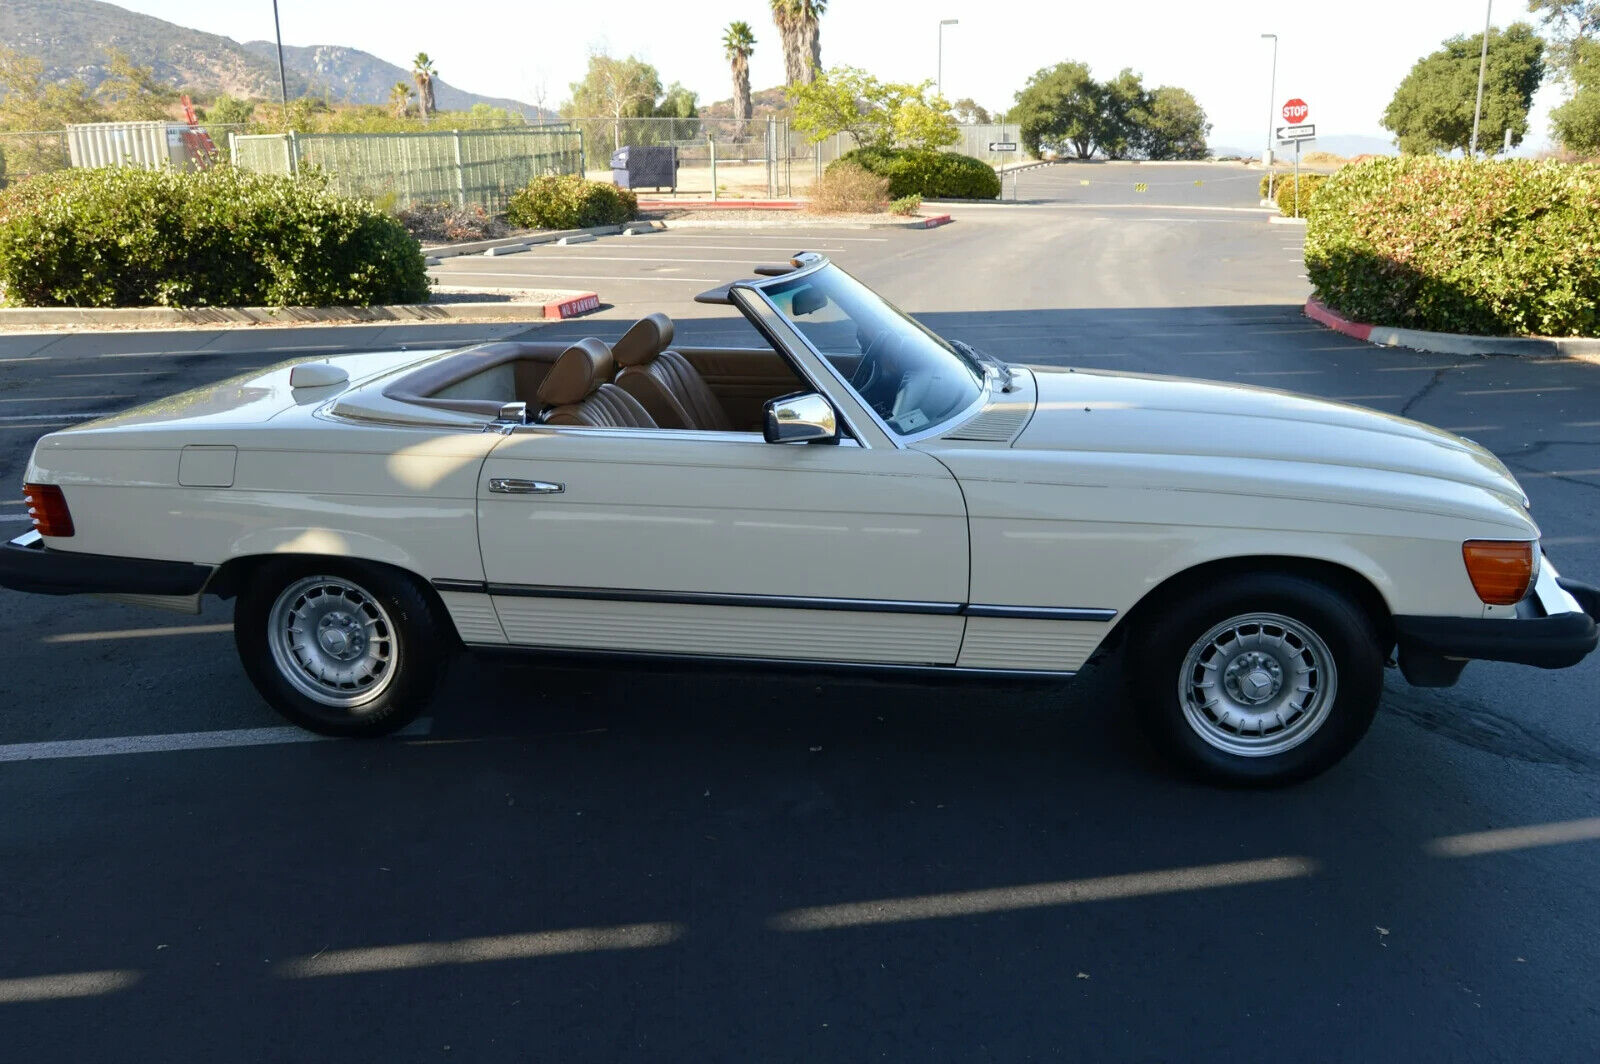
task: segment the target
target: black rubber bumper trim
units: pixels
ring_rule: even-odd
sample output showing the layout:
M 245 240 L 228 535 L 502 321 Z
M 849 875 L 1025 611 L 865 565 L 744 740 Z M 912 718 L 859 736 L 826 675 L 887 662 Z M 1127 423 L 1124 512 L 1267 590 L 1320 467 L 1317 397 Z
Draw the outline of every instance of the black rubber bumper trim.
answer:
M 12 542 L 0 547 L 0 587 L 37 594 L 62 595 L 90 593 L 186 596 L 200 593 L 214 571 L 211 567 L 182 562 L 139 559 L 52 550 L 37 542 L 26 546 Z
M 1553 669 L 1572 667 L 1593 651 L 1600 640 L 1595 618 L 1587 613 L 1572 612 L 1543 617 L 1506 619 L 1397 616 L 1394 621 L 1402 657 L 1408 654 L 1509 662 Z M 1600 596 L 1592 592 L 1588 602 L 1576 592 L 1574 596 L 1587 610 L 1592 602 L 1600 606 Z

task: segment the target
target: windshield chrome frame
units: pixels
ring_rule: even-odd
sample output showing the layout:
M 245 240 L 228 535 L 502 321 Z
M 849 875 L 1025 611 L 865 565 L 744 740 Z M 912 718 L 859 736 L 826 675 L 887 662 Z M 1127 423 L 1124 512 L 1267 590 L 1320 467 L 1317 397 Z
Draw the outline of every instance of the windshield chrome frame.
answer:
M 786 324 L 788 332 L 798 339 L 838 385 L 845 390 L 892 444 L 898 448 L 952 431 L 967 421 L 991 401 L 1000 375 L 988 362 L 979 363 L 983 376 L 977 397 L 966 407 L 937 425 L 912 434 L 903 434 L 892 429 L 870 404 L 852 387 L 844 376 L 789 316 L 779 309 L 766 290 L 770 286 L 786 283 L 819 272 L 832 264 L 827 257 L 814 253 L 799 253 L 793 261 L 802 264 L 794 270 L 757 281 L 739 281 L 730 285 L 730 291 L 748 291 L 758 296 L 766 308 Z M 914 325 L 927 331 L 944 343 L 949 343 L 921 323 L 913 321 Z M 877 292 L 839 268 L 876 296 Z M 965 357 L 952 350 L 952 356 L 965 363 Z

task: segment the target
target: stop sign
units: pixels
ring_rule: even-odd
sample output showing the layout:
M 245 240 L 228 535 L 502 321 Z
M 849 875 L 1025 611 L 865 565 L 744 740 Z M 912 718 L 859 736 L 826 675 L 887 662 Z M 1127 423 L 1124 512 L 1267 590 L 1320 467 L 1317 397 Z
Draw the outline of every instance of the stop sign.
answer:
M 1305 101 L 1299 98 L 1292 98 L 1283 105 L 1282 114 L 1284 120 L 1292 124 L 1304 123 L 1309 114 L 1309 108 Z

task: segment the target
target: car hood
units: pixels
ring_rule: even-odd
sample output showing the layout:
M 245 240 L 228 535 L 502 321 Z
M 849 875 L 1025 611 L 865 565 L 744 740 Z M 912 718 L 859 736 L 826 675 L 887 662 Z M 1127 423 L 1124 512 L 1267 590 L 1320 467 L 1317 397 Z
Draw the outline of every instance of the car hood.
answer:
M 1012 447 L 1025 450 L 1091 452 L 1194 458 L 1242 463 L 1274 462 L 1407 474 L 1483 489 L 1525 506 L 1525 494 L 1502 462 L 1479 444 L 1425 424 L 1345 403 L 1322 400 L 1278 390 L 1174 377 L 1036 367 L 1037 403 L 1035 413 Z

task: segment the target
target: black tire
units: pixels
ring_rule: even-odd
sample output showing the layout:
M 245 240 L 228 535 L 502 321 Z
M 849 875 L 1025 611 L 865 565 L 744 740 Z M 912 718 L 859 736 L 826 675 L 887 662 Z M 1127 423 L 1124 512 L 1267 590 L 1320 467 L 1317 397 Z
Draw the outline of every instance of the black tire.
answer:
M 1280 786 L 1308 779 L 1332 767 L 1360 741 L 1374 718 L 1382 691 L 1384 652 L 1371 618 L 1355 602 L 1315 580 L 1286 574 L 1262 573 L 1225 578 L 1221 583 L 1156 606 L 1141 617 L 1143 628 L 1130 642 L 1127 664 L 1130 696 L 1148 738 L 1177 767 L 1213 783 L 1240 786 Z M 1267 615 L 1288 619 L 1322 642 L 1301 659 L 1291 632 L 1284 652 L 1296 662 L 1317 662 L 1325 649 L 1333 664 L 1331 694 L 1315 705 L 1326 715 L 1316 724 L 1317 713 L 1302 714 L 1303 735 L 1282 751 L 1242 754 L 1218 745 L 1247 746 L 1251 741 L 1247 726 L 1232 740 L 1225 725 L 1215 722 L 1214 711 L 1193 703 L 1194 723 L 1185 709 L 1184 685 L 1221 675 L 1205 672 L 1202 638 L 1234 619 Z M 1273 722 L 1285 744 L 1294 736 L 1293 708 L 1288 726 Z M 1331 677 L 1313 670 L 1309 682 L 1327 685 Z M 1212 662 L 1231 661 L 1225 652 L 1213 652 Z M 1269 626 L 1265 630 L 1273 639 L 1285 633 Z M 1189 660 L 1192 647 L 1201 658 Z
M 429 703 L 455 641 L 452 625 L 434 596 L 412 576 L 384 566 L 349 560 L 290 559 L 266 562 L 245 581 L 237 597 L 234 622 L 235 641 L 244 670 L 265 700 L 288 720 L 318 734 L 361 737 L 387 735 L 413 721 Z M 305 582 L 322 578 L 356 589 L 344 616 L 354 615 L 357 622 L 372 619 L 369 642 L 384 653 L 373 652 L 375 678 L 366 689 L 353 685 L 345 696 L 356 704 L 333 704 L 312 696 L 304 688 L 318 688 L 326 683 L 302 667 L 299 681 L 286 674 L 298 659 L 288 650 L 281 665 L 269 633 L 278 599 Z M 294 616 L 295 610 L 286 604 L 283 616 Z

